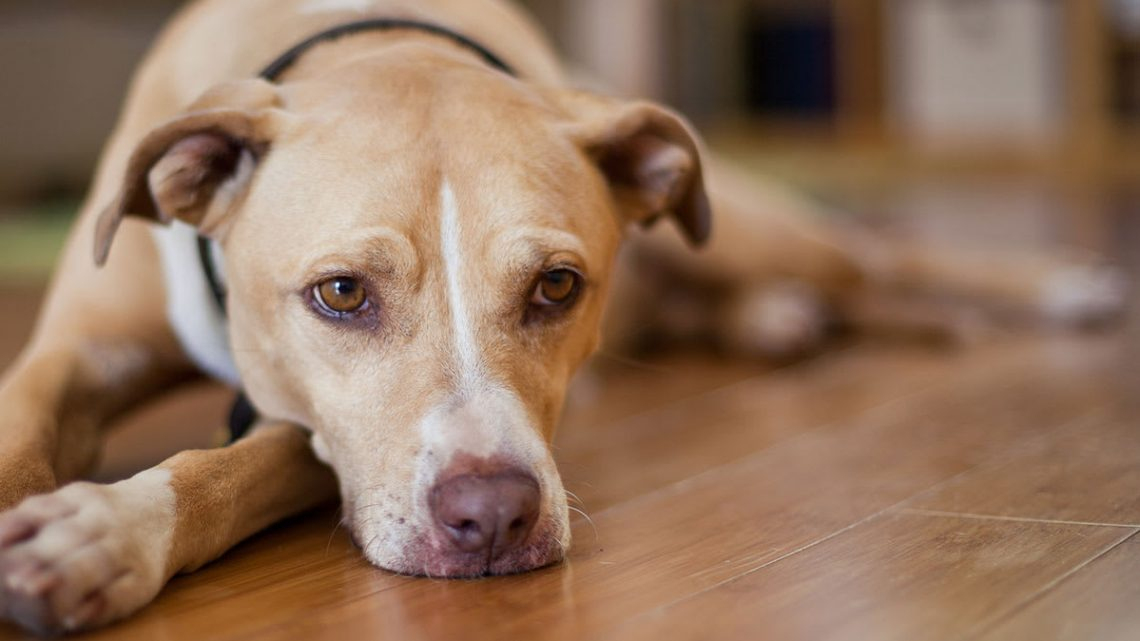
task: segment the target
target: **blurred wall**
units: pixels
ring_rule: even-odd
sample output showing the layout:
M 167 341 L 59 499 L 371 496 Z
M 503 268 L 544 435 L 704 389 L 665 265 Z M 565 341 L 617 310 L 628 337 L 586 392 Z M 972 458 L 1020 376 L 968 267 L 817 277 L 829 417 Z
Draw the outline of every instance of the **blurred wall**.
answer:
M 732 136 L 753 145 L 767 145 L 773 132 L 795 142 L 823 133 L 830 144 L 875 145 L 905 151 L 934 146 L 935 154 L 969 141 L 982 143 L 969 161 L 1021 146 L 1037 156 L 1102 171 L 1106 159 L 1132 158 L 1140 133 L 1140 4 L 1140 0 L 515 0 L 533 11 L 572 63 L 616 92 L 666 100 L 703 125 L 736 127 Z M 100 147 L 112 127 L 131 72 L 160 26 L 182 1 L 178 0 L 0 0 L 0 216 L 13 203 L 84 190 Z
M 181 3 L 177 0 L 9 0 L 0 2 L 0 164 L 0 213 L 7 204 L 84 189 L 99 151 L 114 122 L 132 70 L 162 23 Z

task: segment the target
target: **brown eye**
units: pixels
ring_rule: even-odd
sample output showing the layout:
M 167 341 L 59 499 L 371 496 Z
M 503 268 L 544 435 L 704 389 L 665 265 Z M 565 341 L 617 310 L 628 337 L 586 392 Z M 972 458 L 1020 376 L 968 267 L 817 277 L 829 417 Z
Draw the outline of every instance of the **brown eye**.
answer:
M 560 306 L 572 302 L 579 290 L 581 278 L 576 272 L 568 269 L 555 269 L 544 273 L 541 277 L 530 301 L 533 305 L 544 307 Z
M 333 314 L 349 314 L 359 310 L 367 303 L 367 294 L 362 284 L 355 279 L 347 277 L 337 277 L 318 284 L 314 289 L 315 298 L 322 308 Z

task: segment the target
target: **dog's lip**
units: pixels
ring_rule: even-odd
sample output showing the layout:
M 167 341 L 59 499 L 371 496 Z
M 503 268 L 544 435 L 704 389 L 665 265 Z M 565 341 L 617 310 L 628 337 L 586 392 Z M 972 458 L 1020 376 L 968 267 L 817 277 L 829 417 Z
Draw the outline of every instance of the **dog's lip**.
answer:
M 500 559 L 489 563 L 486 557 L 478 555 L 462 555 L 469 558 L 450 558 L 444 563 L 434 566 L 428 565 L 420 569 L 408 568 L 380 568 L 402 576 L 426 578 L 479 579 L 523 574 L 560 563 L 563 556 L 550 556 L 535 564 L 521 564 L 506 562 Z
M 566 554 L 556 535 L 554 522 L 544 519 L 546 523 L 541 523 L 530 536 L 525 544 L 494 559 L 485 554 L 448 551 L 446 545 L 436 539 L 433 533 L 421 534 L 413 537 L 405 544 L 403 553 L 396 562 L 384 562 L 371 558 L 369 550 L 360 544 L 361 539 L 355 528 L 349 528 L 351 540 L 371 564 L 383 570 L 404 576 L 417 577 L 461 579 L 473 579 L 522 574 L 560 563 Z

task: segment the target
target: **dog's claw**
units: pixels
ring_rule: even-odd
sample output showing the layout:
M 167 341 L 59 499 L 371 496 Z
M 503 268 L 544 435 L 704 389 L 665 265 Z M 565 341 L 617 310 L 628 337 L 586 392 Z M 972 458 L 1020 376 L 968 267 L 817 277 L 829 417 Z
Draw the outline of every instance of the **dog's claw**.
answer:
M 58 575 L 47 571 L 44 567 L 37 564 L 29 564 L 13 573 L 8 582 L 9 589 L 20 592 L 24 595 L 32 597 L 40 597 L 57 584 L 59 579 Z
M 69 631 L 76 631 L 88 625 L 96 619 L 104 606 L 105 602 L 101 595 L 96 595 L 87 599 L 81 603 L 73 614 L 65 618 L 63 622 L 63 627 Z

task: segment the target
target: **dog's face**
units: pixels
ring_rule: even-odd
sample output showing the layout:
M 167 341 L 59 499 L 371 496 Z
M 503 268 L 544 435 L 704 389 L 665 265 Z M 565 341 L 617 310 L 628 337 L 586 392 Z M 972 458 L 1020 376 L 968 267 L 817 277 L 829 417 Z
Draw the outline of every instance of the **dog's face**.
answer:
M 117 218 L 129 213 L 187 220 L 223 243 L 231 343 L 245 390 L 263 414 L 312 429 L 314 449 L 338 473 L 347 524 L 370 561 L 394 571 L 435 576 L 465 576 L 517 572 L 556 562 L 569 544 L 568 505 L 549 447 L 570 377 L 595 347 L 615 253 L 625 224 L 671 213 L 698 239 L 707 232 L 707 213 L 695 143 L 677 118 L 650 105 L 625 105 L 578 94 L 536 90 L 464 59 L 423 49 L 348 64 L 315 80 L 274 87 L 258 81 L 223 87 L 143 142 L 132 161 L 123 195 L 105 218 L 100 240 L 104 252 Z M 143 191 L 155 205 L 147 212 Z

